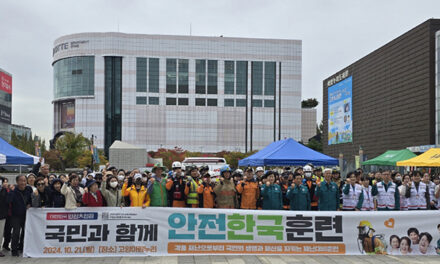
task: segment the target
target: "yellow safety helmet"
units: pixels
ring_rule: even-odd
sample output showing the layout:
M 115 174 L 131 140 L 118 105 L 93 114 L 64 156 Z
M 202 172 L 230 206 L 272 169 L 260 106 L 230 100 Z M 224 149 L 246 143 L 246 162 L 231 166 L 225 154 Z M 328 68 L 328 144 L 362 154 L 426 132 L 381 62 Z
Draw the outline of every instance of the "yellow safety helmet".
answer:
M 360 220 L 359 227 L 363 227 L 367 226 L 371 229 L 373 229 L 373 228 L 370 222 L 365 220 L 362 220 L 361 222 Z

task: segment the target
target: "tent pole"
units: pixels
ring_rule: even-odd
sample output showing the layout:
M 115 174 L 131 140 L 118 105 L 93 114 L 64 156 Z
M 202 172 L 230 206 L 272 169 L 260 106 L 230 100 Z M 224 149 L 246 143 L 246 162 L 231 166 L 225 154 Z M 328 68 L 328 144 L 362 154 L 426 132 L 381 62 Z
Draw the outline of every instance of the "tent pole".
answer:
M 19 173 L 21 176 L 22 170 L 21 165 L 19 165 Z

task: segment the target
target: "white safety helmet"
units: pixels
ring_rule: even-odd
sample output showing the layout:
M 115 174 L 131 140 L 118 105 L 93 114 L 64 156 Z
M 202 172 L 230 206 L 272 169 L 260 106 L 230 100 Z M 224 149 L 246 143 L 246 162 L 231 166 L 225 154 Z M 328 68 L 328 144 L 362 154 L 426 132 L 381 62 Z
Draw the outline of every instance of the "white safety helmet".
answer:
M 235 174 L 243 175 L 243 170 L 239 169 L 237 169 L 234 171 L 234 175 Z
M 257 167 L 256 169 L 256 173 L 257 172 L 261 171 L 264 172 L 264 169 L 261 167 Z
M 172 163 L 172 169 L 181 168 L 182 168 L 182 164 L 180 162 L 176 161 Z
M 303 167 L 304 176 L 307 177 L 311 177 L 312 175 L 312 167 L 308 165 L 307 165 Z

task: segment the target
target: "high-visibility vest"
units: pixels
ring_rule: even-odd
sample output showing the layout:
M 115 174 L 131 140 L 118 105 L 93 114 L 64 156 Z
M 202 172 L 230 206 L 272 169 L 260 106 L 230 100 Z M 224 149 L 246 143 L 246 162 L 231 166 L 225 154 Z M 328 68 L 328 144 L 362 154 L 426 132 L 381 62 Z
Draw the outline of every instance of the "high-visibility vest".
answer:
M 389 189 L 385 190 L 385 187 L 383 182 L 379 182 L 378 184 L 377 182 L 377 192 L 378 190 L 377 199 L 377 208 L 382 209 L 388 208 L 389 209 L 394 209 L 395 207 L 395 198 L 396 184 L 391 182 L 391 185 L 387 188 Z
M 189 193 L 187 197 L 187 204 L 198 204 L 198 195 L 197 191 L 198 185 L 194 179 L 191 179 L 191 184 Z
M 427 203 L 425 195 L 426 193 L 426 184 L 422 182 L 419 182 L 419 186 L 417 191 L 414 183 L 413 183 L 410 189 L 410 195 L 408 209 L 412 210 L 421 209 L 427 209 Z
M 349 189 L 349 193 L 347 194 L 343 193 L 343 209 L 351 210 L 355 208 L 359 200 L 360 195 L 362 192 L 362 186 L 356 183 L 353 190 L 353 187 L 350 183 Z M 346 187 L 345 185 L 344 188 Z
M 372 187 L 370 186 L 367 187 L 369 188 L 363 187 L 362 188 L 363 198 L 363 202 L 361 207 L 361 211 L 370 211 L 374 210 L 374 200 L 372 194 Z

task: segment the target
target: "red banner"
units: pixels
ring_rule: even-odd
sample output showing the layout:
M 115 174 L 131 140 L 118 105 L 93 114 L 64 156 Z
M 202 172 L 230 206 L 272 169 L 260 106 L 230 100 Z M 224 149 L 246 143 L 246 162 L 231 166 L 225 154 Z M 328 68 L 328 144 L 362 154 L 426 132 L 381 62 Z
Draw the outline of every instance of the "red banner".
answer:
M 3 72 L 0 72 L 0 90 L 2 90 L 8 93 L 8 94 L 12 94 L 12 76 L 9 75 Z

